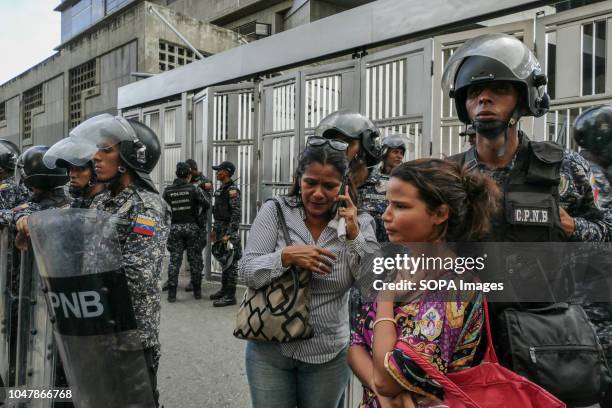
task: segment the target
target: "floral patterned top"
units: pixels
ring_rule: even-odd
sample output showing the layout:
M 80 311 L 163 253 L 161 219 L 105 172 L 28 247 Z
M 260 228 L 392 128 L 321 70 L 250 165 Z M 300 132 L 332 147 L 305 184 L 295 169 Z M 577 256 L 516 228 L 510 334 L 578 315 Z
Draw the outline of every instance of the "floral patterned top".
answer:
M 385 366 L 390 375 L 405 389 L 428 398 L 441 401 L 444 397 L 443 389 L 434 381 L 429 378 L 420 367 L 412 361 L 404 351 L 409 345 L 443 373 L 457 371 L 471 366 L 480 340 L 484 321 L 484 316 L 481 293 L 474 293 L 470 296 L 462 293 L 461 300 L 449 301 L 449 292 L 428 292 L 421 300 L 407 304 L 397 304 L 394 309 L 398 340 L 393 350 L 385 356 Z M 352 324 L 351 339 L 351 346 L 363 346 L 372 355 L 373 325 L 376 319 L 377 303 L 364 303 Z M 361 408 L 379 408 L 380 404 L 375 395 L 369 388 L 363 385 L 364 391 Z

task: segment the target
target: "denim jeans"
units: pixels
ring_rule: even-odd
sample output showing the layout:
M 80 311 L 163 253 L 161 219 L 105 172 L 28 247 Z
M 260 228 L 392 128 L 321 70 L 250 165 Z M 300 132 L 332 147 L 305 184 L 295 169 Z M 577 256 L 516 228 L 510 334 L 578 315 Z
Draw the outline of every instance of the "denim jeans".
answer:
M 273 343 L 249 341 L 246 350 L 246 369 L 253 408 L 337 408 L 341 397 L 349 379 L 349 368 L 346 360 L 347 354 L 347 349 L 342 350 L 335 358 L 328 362 L 321 364 L 310 364 L 291 358 L 283 356 Z

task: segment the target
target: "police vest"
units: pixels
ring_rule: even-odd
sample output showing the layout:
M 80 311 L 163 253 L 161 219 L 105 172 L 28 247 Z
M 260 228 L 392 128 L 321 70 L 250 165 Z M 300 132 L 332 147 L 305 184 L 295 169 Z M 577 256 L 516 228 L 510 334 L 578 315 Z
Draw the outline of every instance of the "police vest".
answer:
M 563 149 L 558 145 L 551 142 L 539 142 L 527 141 L 520 145 L 514 166 L 501 187 L 503 194 L 501 211 L 493 218 L 491 231 L 485 240 L 496 242 L 562 242 L 567 240 L 560 221 L 559 200 L 560 169 L 563 156 Z M 468 170 L 477 170 L 477 164 L 476 151 L 474 147 L 466 152 L 449 158 L 451 160 L 467 166 Z
M 183 184 L 174 184 L 166 188 L 164 192 L 164 198 L 170 206 L 172 211 L 172 224 L 189 223 L 197 223 L 198 203 L 196 190 L 197 186 L 187 183 Z
M 214 192 L 214 200 L 213 213 L 215 221 L 230 221 L 231 217 L 231 208 L 230 204 L 229 189 L 234 185 L 233 181 L 222 186 Z

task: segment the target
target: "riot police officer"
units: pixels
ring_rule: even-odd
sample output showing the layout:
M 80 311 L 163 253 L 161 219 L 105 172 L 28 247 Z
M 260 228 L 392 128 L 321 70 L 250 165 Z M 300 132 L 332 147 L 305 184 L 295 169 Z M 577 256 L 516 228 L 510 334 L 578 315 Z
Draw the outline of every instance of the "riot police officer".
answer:
M 580 154 L 589 162 L 593 176 L 591 179 L 595 200 L 600 207 L 607 209 L 612 209 L 612 106 L 605 105 L 589 108 L 576 118 L 574 125 L 574 138 L 577 144 L 582 148 Z
M 382 220 L 382 216 L 385 211 L 388 204 L 386 197 L 386 191 L 391 172 L 397 166 L 402 163 L 406 149 L 406 143 L 405 136 L 400 134 L 390 134 L 382 139 L 381 153 L 382 161 L 380 165 L 375 167 L 371 170 L 368 178 L 364 184 L 359 190 L 361 208 L 369 213 L 374 218 L 376 225 L 376 236 L 379 243 L 388 242 L 388 238 Z
M 379 140 L 380 132 L 376 126 L 366 117 L 357 112 L 346 110 L 340 110 L 330 114 L 321 120 L 315 131 L 314 136 L 330 139 L 336 139 L 341 140 L 349 144 L 347 151 L 347 156 L 349 160 L 349 175 L 351 180 L 356 188 L 361 187 L 369 175 L 369 170 L 375 166 L 380 162 L 380 142 Z
M 532 142 L 525 133 L 518 129 L 518 122 L 522 116 L 542 116 L 549 109 L 549 98 L 545 91 L 546 77 L 533 53 L 519 39 L 503 34 L 488 34 L 469 40 L 454 53 L 447 63 L 443 76 L 443 87 L 454 100 L 458 117 L 466 125 L 471 124 L 476 133 L 476 142 L 468 151 L 449 158 L 465 166 L 468 170 L 481 172 L 490 176 L 496 181 L 502 192 L 500 205 L 502 209 L 493 220 L 488 240 L 495 242 L 532 242 L 603 241 L 612 227 L 609 215 L 596 206 L 589 181 L 590 173 L 588 162 L 577 153 L 565 150 L 554 142 Z M 492 321 L 496 322 L 492 335 L 502 364 L 512 364 L 515 355 L 504 331 L 506 315 L 504 305 L 493 304 Z M 532 344 L 540 344 L 539 331 L 523 335 L 523 341 Z M 530 270 L 541 271 L 528 263 L 522 263 L 521 277 L 531 278 Z M 557 384 L 556 370 L 551 368 L 548 374 L 550 383 Z M 568 328 L 542 324 L 547 330 L 561 332 Z M 533 315 L 539 313 L 537 309 L 525 304 L 524 311 Z M 518 372 L 538 382 L 531 373 L 519 369 Z M 557 367 L 561 360 L 549 359 L 550 367 Z M 546 315 L 538 314 L 544 322 L 548 321 Z M 515 256 L 526 256 L 522 251 Z M 544 273 L 555 273 L 555 268 Z
M 20 247 L 24 247 L 22 238 L 28 235 L 27 220 L 29 215 L 34 212 L 52 208 L 62 208 L 71 206 L 72 199 L 66 195 L 63 187 L 69 179 L 65 169 L 61 168 L 50 168 L 46 166 L 43 160 L 43 156 L 50 148 L 42 145 L 38 145 L 29 148 L 19 157 L 16 167 L 16 179 L 17 183 L 22 182 L 32 193 L 30 198 L 13 208 L 13 221 L 17 227 L 17 241 L 21 242 Z
M 509 183 L 526 187 L 512 187 L 513 194 L 504 192 L 504 202 L 517 208 L 527 205 L 525 192 L 537 189 L 542 201 L 550 204 L 549 217 L 532 221 L 541 224 L 541 229 L 525 228 L 519 221 L 498 217 L 495 224 L 501 228 L 493 228 L 492 232 L 498 241 L 602 241 L 612 226 L 595 204 L 589 181 L 590 171 L 588 163 L 577 153 L 564 150 L 553 142 L 532 142 L 524 132 L 518 130 L 518 121 L 523 116 L 541 116 L 548 110 L 549 98 L 543 87 L 546 83 L 546 76 L 541 72 L 539 63 L 531 51 L 522 43 L 513 37 L 500 34 L 492 34 L 479 37 L 463 45 L 447 64 L 443 78 L 443 86 L 455 100 L 458 117 L 464 124 L 471 124 L 476 133 L 476 144 L 466 152 L 450 157 L 455 161 L 492 176 L 503 190 Z M 532 174 L 511 170 L 527 166 L 528 162 L 541 164 L 530 167 Z M 517 58 L 524 58 L 519 65 L 515 64 Z
M 160 157 L 161 149 L 157 136 L 149 127 L 137 121 L 103 114 L 88 119 L 70 132 L 83 150 L 92 152 L 97 180 L 107 184 L 107 190 L 95 197 L 90 208 L 108 212 L 119 219 L 118 234 L 121 247 L 123 271 L 126 275 L 138 333 L 144 352 L 153 389 L 157 398 L 157 372 L 160 355 L 159 330 L 161 303 L 161 269 L 171 218 L 170 209 L 158 193 L 150 175 Z
M 14 177 L 15 165 L 20 153 L 19 149 L 14 143 L 4 139 L 0 139 L 0 210 L 12 209 L 20 203 L 26 201 L 29 193 L 26 187 L 22 184 L 16 182 Z
M 206 213 L 210 203 L 202 190 L 196 185 L 190 183 L 191 169 L 187 163 L 179 162 L 176 166 L 176 178 L 171 186 L 164 190 L 163 197 L 172 209 L 172 223 L 167 243 L 167 247 L 170 253 L 170 261 L 168 271 L 168 302 L 176 302 L 178 276 L 182 261 L 184 251 L 186 250 L 191 274 L 191 283 L 195 299 L 201 299 L 201 286 L 203 263 L 201 242 L 201 230 L 206 224 Z
M 69 189 L 69 193 L 73 197 L 72 208 L 89 208 L 95 196 L 103 192 L 105 188 L 104 184 L 97 181 L 94 170 L 93 158 L 91 154 L 86 154 L 78 149 L 73 138 L 69 137 L 61 140 L 54 144 L 44 155 L 43 160 L 46 166 L 52 169 L 58 167 L 68 169 L 68 173 L 70 178 Z
M 214 300 L 213 306 L 220 307 L 236 304 L 235 292 L 236 288 L 237 270 L 237 263 L 241 256 L 240 228 L 241 212 L 240 190 L 232 179 L 235 169 L 235 165 L 228 161 L 224 161 L 218 165 L 211 167 L 217 172 L 216 177 L 222 184 L 214 193 L 213 215 L 214 219 L 213 234 L 212 241 L 224 240 L 226 248 L 230 243 L 233 251 L 233 257 L 231 257 L 231 265 L 222 265 L 223 269 L 222 274 L 222 286 L 220 290 L 210 296 L 210 300 Z
M 612 107 L 607 105 L 591 107 L 578 116 L 574 124 L 574 139 L 581 148 L 580 154 L 590 163 L 592 173 L 591 182 L 595 201 L 598 206 L 606 210 L 612 210 Z M 596 327 L 599 338 L 606 353 L 609 367 L 612 368 L 612 303 L 595 302 L 586 304 L 584 308 L 588 316 Z M 610 258 L 606 253 L 605 257 Z M 609 272 L 608 268 L 605 273 Z

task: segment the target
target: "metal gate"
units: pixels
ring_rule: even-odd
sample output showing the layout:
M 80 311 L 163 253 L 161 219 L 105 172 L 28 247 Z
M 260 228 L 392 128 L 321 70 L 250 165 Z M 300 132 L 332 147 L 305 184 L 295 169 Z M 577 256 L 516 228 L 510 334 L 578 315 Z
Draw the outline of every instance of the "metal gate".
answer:
M 606 60 L 612 53 L 612 37 L 610 33 L 610 20 L 612 16 L 612 1 L 607 1 L 536 19 L 536 43 L 537 55 L 549 79 L 547 88 L 551 101 L 551 109 L 546 115 L 536 120 L 535 135 L 538 140 L 554 141 L 569 149 L 578 149 L 573 140 L 573 123 L 578 115 L 591 106 L 612 103 L 612 65 Z
M 409 142 L 404 159 L 409 160 L 429 156 L 430 152 L 430 143 L 429 136 L 431 129 L 431 82 L 432 40 L 424 40 L 365 56 L 361 62 L 362 81 L 361 94 L 361 112 L 371 119 L 381 130 L 383 135 L 391 133 L 401 133 L 407 136 Z
M 187 120 L 184 114 L 185 110 L 183 101 L 173 101 L 164 104 L 123 112 L 121 115 L 128 119 L 135 119 L 140 121 L 147 125 L 155 132 L 159 139 L 162 151 L 157 165 L 151 173 L 151 176 L 160 194 L 166 186 L 171 184 L 175 177 L 175 166 L 178 161 L 185 160 L 189 145 Z
M 443 93 L 441 86 L 441 79 L 444 67 L 446 63 L 455 51 L 459 47 L 467 40 L 486 33 L 503 33 L 514 35 L 525 43 L 533 51 L 534 45 L 533 19 L 520 22 L 500 25 L 434 37 L 433 96 L 432 110 L 434 123 L 432 127 L 432 157 L 439 158 L 452 155 L 467 149 L 466 141 L 461 138 L 458 133 L 466 128 L 457 118 L 453 100 Z M 520 123 L 521 128 L 527 130 L 532 135 L 533 121 L 529 118 L 523 118 Z
M 208 88 L 194 97 L 195 115 L 195 147 L 196 153 L 200 148 L 203 153 L 203 164 L 202 171 L 214 180 L 214 174 L 210 167 L 227 159 L 236 165 L 236 172 L 233 177 L 241 192 L 241 202 L 242 214 L 240 230 L 241 241 L 244 247 L 257 207 L 257 153 L 256 132 L 257 102 L 253 83 L 248 83 Z M 206 275 L 207 279 L 220 277 L 220 265 L 215 261 L 211 263 L 210 245 L 206 246 L 206 256 Z M 219 188 L 219 183 L 215 181 L 215 188 Z

